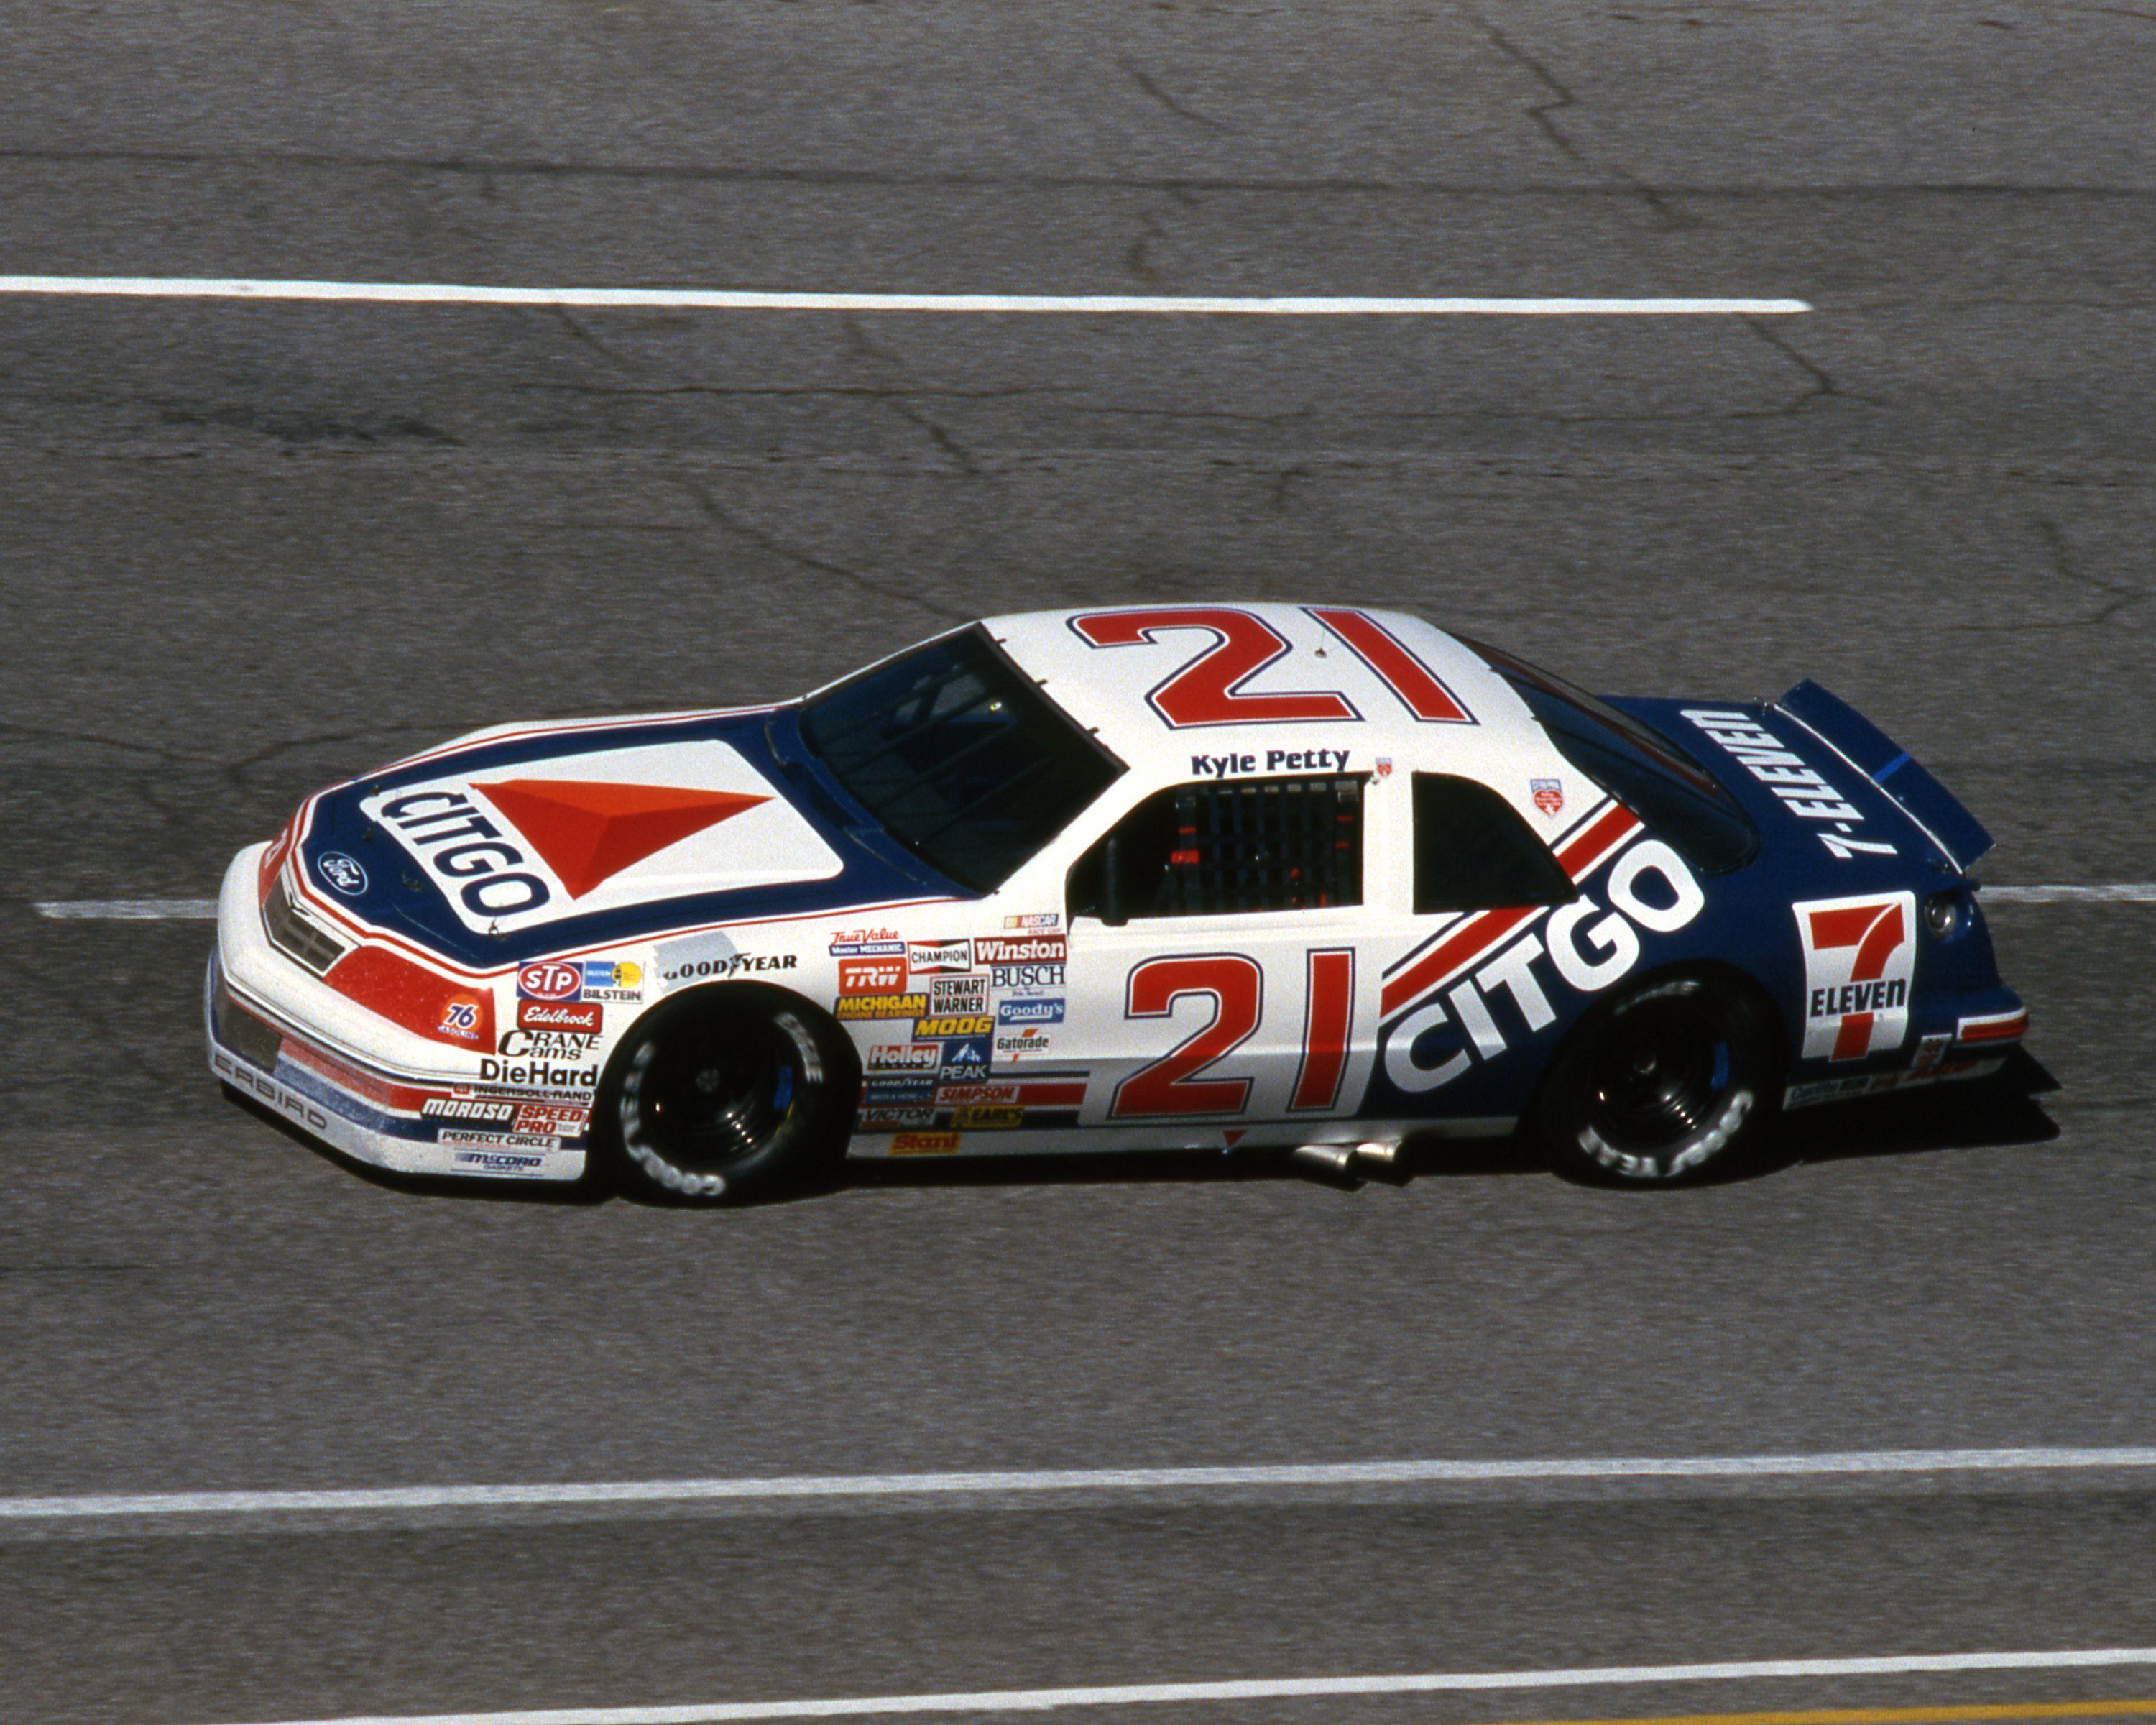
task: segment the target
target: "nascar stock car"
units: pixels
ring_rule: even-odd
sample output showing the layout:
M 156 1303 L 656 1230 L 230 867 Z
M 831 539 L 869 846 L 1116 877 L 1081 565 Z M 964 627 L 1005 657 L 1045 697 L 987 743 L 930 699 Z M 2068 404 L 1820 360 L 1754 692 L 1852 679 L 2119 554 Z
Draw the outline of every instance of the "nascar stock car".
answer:
M 1740 1156 L 1779 1109 L 1995 1071 L 2027 1020 L 2000 979 L 1968 870 L 1991 841 L 1935 780 L 1851 708 L 1808 681 L 1771 705 L 1590 696 L 1512 657 L 1396 613 L 1317 605 L 1198 604 L 1021 614 L 960 627 L 785 705 L 491 728 L 309 796 L 275 841 L 242 851 L 224 878 L 205 999 L 213 1070 L 229 1089 L 350 1158 L 403 1173 L 601 1181 L 703 1202 L 759 1195 L 855 1156 L 1278 1146 L 1343 1171 L 1392 1159 L 1408 1135 L 1533 1133 L 1561 1168 L 1626 1183 L 1691 1177 Z

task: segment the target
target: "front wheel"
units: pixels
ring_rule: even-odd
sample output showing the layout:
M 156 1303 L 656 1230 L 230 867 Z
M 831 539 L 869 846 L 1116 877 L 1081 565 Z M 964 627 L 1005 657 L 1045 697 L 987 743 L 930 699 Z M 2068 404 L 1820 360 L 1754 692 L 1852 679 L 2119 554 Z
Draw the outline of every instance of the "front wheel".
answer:
M 659 1009 L 640 1022 L 611 1060 L 593 1114 L 593 1150 L 621 1184 L 647 1196 L 698 1204 L 736 1203 L 801 1184 L 832 1168 L 844 1153 L 857 1085 L 850 1048 L 839 1029 L 794 996 L 754 984 L 701 990 Z
M 1677 978 L 1644 985 L 1617 999 L 1561 1050 L 1535 1111 L 1535 1127 L 1561 1173 L 1609 1183 L 1663 1184 L 1732 1166 L 1763 1137 L 1779 1098 L 1776 1043 L 1768 1013 L 1745 991 L 1705 978 Z

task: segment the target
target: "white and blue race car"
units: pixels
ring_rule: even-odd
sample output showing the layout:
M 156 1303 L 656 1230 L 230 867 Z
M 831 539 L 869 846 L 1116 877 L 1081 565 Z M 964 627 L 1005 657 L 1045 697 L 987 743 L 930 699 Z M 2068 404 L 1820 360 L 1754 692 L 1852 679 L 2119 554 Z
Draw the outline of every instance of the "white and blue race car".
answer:
M 275 841 L 242 851 L 224 878 L 206 994 L 212 1070 L 234 1091 L 351 1158 L 408 1174 L 608 1181 L 689 1200 L 735 1201 L 828 1172 L 839 1158 L 1277 1145 L 1344 1168 L 1392 1158 L 1409 1135 L 1534 1133 L 1562 1168 L 1624 1183 L 1691 1177 L 1740 1156 L 1779 1108 L 1996 1071 L 2027 1019 L 1996 968 L 1968 870 L 1990 839 L 1923 768 L 1835 697 L 1807 682 L 1772 706 L 1591 697 L 1521 662 L 1400 614 L 1342 607 L 1224 603 L 1029 613 L 960 627 L 791 704 L 482 731 L 310 796 Z

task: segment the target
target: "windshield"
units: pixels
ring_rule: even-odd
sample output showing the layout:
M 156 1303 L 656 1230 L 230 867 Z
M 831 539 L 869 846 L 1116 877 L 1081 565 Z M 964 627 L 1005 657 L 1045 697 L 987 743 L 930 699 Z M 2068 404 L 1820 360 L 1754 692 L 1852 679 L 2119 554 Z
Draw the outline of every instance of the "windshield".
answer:
M 808 700 L 802 715 L 805 742 L 849 792 L 894 838 L 939 872 L 978 892 L 991 891 L 1071 820 L 1126 769 L 1027 679 L 978 627 L 927 644 Z
M 1519 693 L 1561 753 L 1575 767 L 1625 805 L 1702 872 L 1722 873 L 1748 861 L 1757 850 L 1758 832 L 1739 805 L 1697 762 L 1648 725 L 1558 679 L 1508 655 L 1461 637 L 1466 644 L 1486 660 Z

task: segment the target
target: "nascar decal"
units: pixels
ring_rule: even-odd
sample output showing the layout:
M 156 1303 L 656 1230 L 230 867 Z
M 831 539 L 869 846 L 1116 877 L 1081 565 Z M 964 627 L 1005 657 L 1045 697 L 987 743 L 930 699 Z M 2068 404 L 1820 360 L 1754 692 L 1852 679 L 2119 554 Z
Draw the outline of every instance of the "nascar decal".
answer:
M 839 871 L 840 860 L 738 752 L 716 740 L 596 752 L 530 763 L 494 777 L 469 778 L 455 773 L 368 795 L 360 808 L 423 869 L 457 918 L 475 932 L 524 928 L 568 914 L 611 908 L 693 891 L 828 878 Z
M 1736 759 L 1799 819 L 1833 824 L 1834 833 L 1816 833 L 1829 854 L 1844 861 L 1858 854 L 1893 856 L 1897 854 L 1892 842 L 1854 835 L 1865 818 L 1858 808 L 1844 798 L 1833 784 L 1755 720 L 1740 711 L 1686 708 L 1681 715 Z
M 1450 926 L 1424 953 L 1384 984 L 1383 1071 L 1393 1085 L 1409 1094 L 1434 1091 L 1459 1079 L 1476 1063 L 1500 1060 L 1522 1035 L 1532 1038 L 1557 1021 L 1553 988 L 1589 996 L 1605 991 L 1630 973 L 1643 956 L 1641 934 L 1672 934 L 1689 926 L 1706 907 L 1705 894 L 1681 856 L 1661 840 L 1644 838 L 1637 819 L 1613 803 L 1557 853 L 1584 891 L 1564 906 L 1471 913 Z M 1608 860 L 1608 872 L 1596 892 L 1584 887 Z
M 1906 892 L 1800 902 L 1793 906 L 1804 961 L 1805 1001 L 1803 1058 L 1850 1060 L 1899 1048 L 1907 1036 L 1909 998 L 1915 964 L 1915 896 Z

